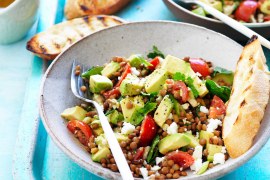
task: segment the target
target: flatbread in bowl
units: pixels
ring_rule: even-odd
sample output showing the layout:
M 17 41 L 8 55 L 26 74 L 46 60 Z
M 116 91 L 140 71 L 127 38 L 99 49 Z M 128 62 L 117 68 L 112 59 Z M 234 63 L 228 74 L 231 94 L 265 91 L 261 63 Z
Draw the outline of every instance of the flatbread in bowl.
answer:
M 265 110 L 269 99 L 269 94 L 270 88 L 268 70 L 266 63 L 266 59 L 259 41 L 257 38 L 253 38 L 250 43 L 245 46 L 238 62 L 235 73 L 233 86 L 232 89 L 232 93 L 229 100 L 226 112 L 226 115 L 223 121 L 223 137 L 225 145 L 229 154 L 231 158 L 236 158 L 240 156 L 250 149 L 249 148 L 253 145 L 253 140 L 259 130 L 261 121 L 263 119 Z

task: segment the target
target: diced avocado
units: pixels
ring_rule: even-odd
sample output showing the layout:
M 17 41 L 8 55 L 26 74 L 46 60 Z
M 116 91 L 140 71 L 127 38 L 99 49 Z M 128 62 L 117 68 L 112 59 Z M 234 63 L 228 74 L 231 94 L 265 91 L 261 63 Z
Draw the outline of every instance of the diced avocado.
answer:
M 85 117 L 82 121 L 87 124 L 90 124 L 93 120 L 93 118 L 87 117 Z
M 207 161 L 203 163 L 200 169 L 197 173 L 197 175 L 201 175 L 202 174 L 208 169 L 209 161 Z
M 204 9 L 201 7 L 199 7 L 191 11 L 194 13 L 201 16 L 206 16 Z
M 163 69 L 158 69 L 154 70 L 147 78 L 146 76 L 145 89 L 147 93 L 151 93 L 160 92 L 158 91 L 162 89 L 162 88 L 165 83 L 166 79 L 168 78 L 167 71 Z
M 92 159 L 92 160 L 96 162 L 100 162 L 100 160 L 107 157 L 107 155 L 111 153 L 109 149 L 110 148 L 105 147 L 99 150 L 99 151 L 94 154 L 93 153 L 91 157 Z
M 198 92 L 199 96 L 203 97 L 205 95 L 208 93 L 208 89 L 206 88 L 205 84 L 196 74 L 192 69 L 189 63 L 188 63 L 183 60 L 170 55 L 167 55 L 163 63 L 161 68 L 166 70 L 169 74 L 169 75 L 173 75 L 177 72 L 181 72 L 180 73 L 185 75 L 186 78 L 189 77 L 193 80 L 193 84 L 195 88 Z
M 218 84 L 222 86 L 223 85 L 227 86 L 231 86 L 233 83 L 234 76 L 233 73 L 229 74 L 222 73 L 218 73 L 211 79 L 214 81 Z
M 221 12 L 223 11 L 222 1 L 221 3 L 221 1 L 213 0 L 199 0 L 211 6 Z M 205 12 L 208 16 L 209 13 L 206 11 Z
M 92 129 L 94 133 L 95 136 L 98 136 L 104 133 L 104 132 L 102 127 L 100 127 L 96 129 Z
M 185 115 L 187 113 L 185 111 L 178 101 L 171 95 L 169 95 L 170 98 L 173 103 L 174 106 L 173 107 L 177 115 L 180 116 L 181 114 Z
M 113 85 L 112 81 L 108 78 L 104 76 L 98 75 L 92 75 L 94 76 L 90 76 L 89 85 L 90 83 L 89 87 L 90 85 L 90 91 L 93 93 L 99 93 L 104 90 L 107 90 L 112 89 Z
M 190 103 L 192 107 L 197 107 L 199 104 L 196 100 L 191 90 L 189 90 L 188 94 L 189 92 L 188 101 Z
M 235 1 L 230 1 L 230 3 L 229 3 L 224 4 L 223 2 L 223 13 L 229 16 L 232 14 L 233 14 L 233 13 L 237 8 L 239 6 L 239 2 L 238 1 L 234 2 Z
M 98 146 L 99 149 L 101 149 L 105 147 L 109 147 L 107 140 L 105 137 L 105 134 L 101 134 L 99 135 L 95 138 L 95 142 Z
M 116 124 L 121 121 L 124 120 L 123 114 L 117 111 L 118 110 L 114 110 L 108 115 L 107 115 L 109 122 L 113 123 L 111 124 Z
M 140 94 L 141 91 L 144 86 L 144 82 L 140 80 L 137 76 L 131 75 L 129 74 L 122 82 L 120 86 L 120 92 L 122 96 L 129 96 L 136 95 Z
M 144 105 L 143 97 L 141 96 L 136 96 L 134 97 L 126 97 L 120 101 L 121 109 L 122 107 L 122 112 L 124 116 L 124 118 L 126 122 L 130 122 L 130 120 L 132 116 L 136 109 L 142 108 Z M 127 104 L 128 102 L 132 102 L 133 106 L 133 107 L 129 109 L 127 108 Z
M 206 148 L 208 152 L 207 160 L 211 162 L 213 162 L 213 160 L 214 154 L 219 153 L 221 153 L 222 149 L 222 146 L 220 146 L 212 144 L 207 144 Z
M 190 144 L 187 146 L 194 148 L 197 146 L 201 146 L 200 145 L 198 141 L 199 140 L 195 138 L 192 134 L 188 133 L 184 133 L 190 140 Z
M 201 130 L 199 134 L 199 139 L 205 139 L 208 145 L 209 142 L 209 139 L 214 136 L 214 134 L 210 132 L 202 130 Z
M 134 54 L 132 55 L 127 59 L 129 62 L 129 63 L 132 67 L 136 67 L 137 68 L 141 65 L 145 65 L 146 67 L 150 65 L 152 65 L 147 61 L 146 61 L 144 57 L 142 55 L 138 54 Z
M 118 71 L 120 68 L 120 64 L 116 62 L 112 62 L 114 61 L 111 62 L 105 66 L 103 70 L 101 71 L 101 75 L 104 76 L 108 77 L 108 78 L 112 77 L 114 73 Z
M 70 121 L 71 120 L 75 119 L 78 120 L 83 120 L 86 116 L 87 111 L 83 109 L 83 108 L 79 106 L 76 106 L 74 107 L 63 110 L 65 111 L 60 115 L 64 118 Z
M 179 72 L 183 74 L 186 74 L 186 72 L 190 65 L 188 64 L 190 63 L 185 62 L 185 61 L 173 56 L 169 55 L 167 55 L 165 59 L 162 63 L 162 64 L 161 68 L 166 70 L 170 75 L 174 75 L 177 72 Z
M 264 0 L 260 7 L 260 10 L 264 13 L 268 15 L 270 15 L 270 1 L 269 0 L 265 0 L 265 2 Z
M 169 95 L 166 95 L 162 100 L 155 112 L 154 115 L 154 119 L 157 124 L 161 127 L 162 127 L 165 121 L 166 121 L 172 110 L 174 105 L 173 104 L 173 103 L 169 97 Z
M 128 136 L 120 133 L 115 133 L 116 139 L 117 137 L 118 142 L 126 141 L 129 140 Z
M 93 96 L 93 100 L 97 102 L 98 104 L 103 105 L 104 103 L 104 99 L 102 95 L 98 94 L 94 94 Z
M 187 145 L 191 143 L 190 138 L 189 138 L 184 134 L 180 133 L 176 133 L 176 134 L 169 135 L 162 139 L 160 141 L 158 145 L 159 151 L 162 154 L 166 154 L 167 152 L 177 150 L 177 149 Z

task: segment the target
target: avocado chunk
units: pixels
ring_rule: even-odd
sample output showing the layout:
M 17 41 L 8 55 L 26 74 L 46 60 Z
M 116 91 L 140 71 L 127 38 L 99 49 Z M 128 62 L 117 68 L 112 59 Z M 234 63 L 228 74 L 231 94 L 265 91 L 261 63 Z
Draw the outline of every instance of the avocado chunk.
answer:
M 162 88 L 165 83 L 166 79 L 168 78 L 167 71 L 163 69 L 158 69 L 154 70 L 147 78 L 146 76 L 145 89 L 147 93 L 151 93 L 160 92 L 158 91 L 162 89 Z
M 120 133 L 115 133 L 115 135 L 119 143 L 123 141 L 125 141 L 129 140 L 128 136 Z
M 233 74 L 229 74 L 219 73 L 215 75 L 212 79 L 214 81 L 219 85 L 232 86 L 233 82 L 234 76 Z
M 171 112 L 174 106 L 174 105 L 170 98 L 169 99 L 169 95 L 166 95 L 162 100 L 155 112 L 154 115 L 154 119 L 157 124 L 161 127 L 162 127 L 164 123 L 167 119 Z
M 96 129 L 92 129 L 94 133 L 95 136 L 98 136 L 104 133 L 104 132 L 102 127 L 100 127 Z
M 207 144 L 206 149 L 208 150 L 208 154 L 207 159 L 208 161 L 213 162 L 213 160 L 214 154 L 219 153 L 221 153 L 222 149 L 222 146 L 220 146 L 212 144 Z
M 123 120 L 124 120 L 123 114 L 117 111 L 118 110 L 114 110 L 109 114 L 107 116 L 110 123 L 111 121 L 111 123 L 116 125 L 117 123 Z
M 184 134 L 180 133 L 176 133 L 176 134 L 169 135 L 164 138 L 160 141 L 158 145 L 159 151 L 162 154 L 166 154 L 167 152 L 177 150 L 177 149 L 187 145 L 191 142 L 189 138 Z
M 191 11 L 194 13 L 198 15 L 203 16 L 205 17 L 206 15 L 204 9 L 201 7 L 199 7 Z
M 199 104 L 196 100 L 194 96 L 192 91 L 191 90 L 187 93 L 189 93 L 188 100 L 187 100 L 191 105 L 193 107 L 197 107 Z
M 207 170 L 209 163 L 209 161 L 207 161 L 203 163 L 200 169 L 197 173 L 197 175 L 201 175 L 202 174 Z
M 113 85 L 112 81 L 108 78 L 104 76 L 98 75 L 92 75 L 91 77 L 90 75 L 89 85 L 90 83 L 89 87 L 90 85 L 90 91 L 93 93 L 99 93 L 104 90 L 108 90 L 112 89 Z
M 266 0 L 261 4 L 260 8 L 261 12 L 266 13 L 264 14 L 270 15 L 270 1 L 269 0 Z
M 139 95 L 141 91 L 144 86 L 144 82 L 142 81 L 136 76 L 129 74 L 127 76 L 122 82 L 120 86 L 120 92 L 122 96 L 126 96 Z
M 93 153 L 91 157 L 92 159 L 92 160 L 96 162 L 100 162 L 100 160 L 107 157 L 107 155 L 111 153 L 108 147 L 105 147 L 99 150 L 99 151 L 94 154 Z
M 198 92 L 199 96 L 203 97 L 205 95 L 208 93 L 208 89 L 207 89 L 205 84 L 196 74 L 192 69 L 189 63 L 188 63 L 183 60 L 170 55 L 168 55 L 162 64 L 161 68 L 164 69 L 172 76 L 176 73 L 180 72 L 181 74 L 185 75 L 186 78 L 190 77 L 191 78 L 193 82 L 192 83 L 194 87 Z
M 136 96 L 134 97 L 126 97 L 120 101 L 120 103 L 122 110 L 123 115 L 126 122 L 130 122 L 130 120 L 132 116 L 136 109 L 142 108 L 144 105 L 143 97 L 141 96 Z M 133 107 L 129 109 L 127 107 L 127 103 L 129 103 L 130 101 L 133 105 Z
M 103 70 L 101 71 L 101 75 L 104 76 L 109 77 L 107 78 L 111 78 L 115 72 L 117 72 L 120 68 L 120 64 L 116 62 L 112 62 L 114 61 L 111 62 L 105 66 Z
M 181 114 L 185 115 L 186 113 L 184 109 L 180 103 L 173 97 L 174 96 L 170 94 L 169 96 L 171 100 L 172 101 L 174 106 L 173 107 L 177 115 L 180 116 Z
M 152 66 L 152 64 L 145 60 L 145 59 L 142 55 L 138 54 L 134 54 L 132 55 L 127 59 L 132 67 L 136 67 L 137 69 L 140 65 L 144 64 L 142 65 L 145 65 L 145 67 L 150 66 Z
M 202 130 L 201 130 L 199 134 L 199 139 L 205 139 L 208 145 L 209 142 L 209 139 L 214 136 L 214 134 L 210 132 Z
M 71 120 L 75 120 L 73 119 L 80 120 L 82 121 L 86 116 L 87 111 L 83 109 L 83 108 L 79 106 L 75 106 L 75 107 L 65 109 L 61 115 L 64 118 L 70 121 Z
M 192 134 L 186 132 L 184 133 L 190 140 L 190 144 L 187 146 L 194 148 L 197 146 L 201 146 L 200 145 L 198 141 L 199 140 L 195 138 Z
M 222 1 L 221 3 L 221 1 L 213 0 L 199 0 L 211 6 L 221 12 L 223 11 Z M 206 11 L 205 12 L 208 16 L 209 13 Z

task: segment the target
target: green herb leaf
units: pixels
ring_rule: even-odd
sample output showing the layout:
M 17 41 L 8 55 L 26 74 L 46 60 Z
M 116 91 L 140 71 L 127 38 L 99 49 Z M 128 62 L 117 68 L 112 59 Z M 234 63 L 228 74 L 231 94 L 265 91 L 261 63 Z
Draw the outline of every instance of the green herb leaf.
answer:
M 145 104 L 145 106 L 136 110 L 135 111 L 132 115 L 130 121 L 131 124 L 135 125 L 139 125 L 143 120 L 147 114 L 155 109 L 157 105 L 157 103 L 149 102 Z
M 90 76 L 98 74 L 101 74 L 101 70 L 102 71 L 104 67 L 100 66 L 94 66 L 96 67 L 92 67 L 82 74 L 81 77 L 89 79 L 90 77 Z
M 152 102 L 154 102 L 158 94 L 158 92 L 149 93 L 149 94 L 142 92 L 141 91 L 141 95 L 147 97 L 149 97 L 149 101 Z
M 153 51 L 148 54 L 147 57 L 150 58 L 154 59 L 155 57 L 159 56 L 163 58 L 165 58 L 164 54 L 155 46 L 153 46 Z
M 232 74 L 233 74 L 233 72 L 229 70 L 219 67 L 215 67 L 213 73 L 212 72 L 212 77 L 216 76 L 216 74 L 220 73 L 225 74 L 229 74 L 227 75 Z
M 151 146 L 151 147 L 148 154 L 146 159 L 147 163 L 149 163 L 155 159 L 155 158 L 158 154 L 158 148 L 157 146 L 160 140 L 160 138 L 158 134 L 153 140 Z
M 142 64 L 146 67 L 150 66 L 154 66 L 152 64 L 145 59 L 142 55 L 138 54 L 134 54 L 130 56 L 129 59 L 130 65 L 133 67 L 138 67 Z
M 211 80 L 206 80 L 206 86 L 210 93 L 214 95 L 216 95 L 221 98 L 224 102 L 227 102 L 230 96 L 231 90 L 231 89 L 226 86 L 220 86 L 213 81 Z
M 183 111 L 184 115 L 186 113 L 182 106 L 183 105 L 179 105 L 181 104 L 174 98 L 172 94 L 169 94 L 169 96 L 171 100 L 173 103 L 174 107 L 173 107 L 177 115 L 180 116 Z
M 179 80 L 184 82 L 186 78 L 185 75 L 179 72 L 176 72 L 173 76 L 173 80 L 179 81 Z
M 190 77 L 188 77 L 185 82 L 191 90 L 195 98 L 197 98 L 199 95 L 199 93 L 195 87 L 193 83 L 194 80 Z
M 113 109 L 108 111 L 105 113 L 105 117 L 106 116 L 114 112 L 116 110 Z

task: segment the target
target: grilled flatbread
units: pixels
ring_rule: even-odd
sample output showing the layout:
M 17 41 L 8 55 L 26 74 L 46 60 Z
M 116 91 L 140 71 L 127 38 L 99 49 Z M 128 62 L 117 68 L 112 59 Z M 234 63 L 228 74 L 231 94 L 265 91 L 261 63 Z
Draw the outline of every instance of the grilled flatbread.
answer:
M 72 19 L 77 17 L 81 17 L 87 15 L 110 14 L 112 14 L 118 11 L 124 7 L 126 5 L 127 5 L 130 0 L 67 0 L 67 2 L 65 8 L 65 14 L 67 19 Z
M 252 146 L 253 140 L 257 133 L 260 127 L 261 120 L 263 119 L 265 109 L 269 99 L 269 95 L 270 87 L 268 73 L 267 75 L 268 69 L 266 63 L 266 59 L 259 41 L 256 37 L 249 44 L 245 46 L 238 62 L 235 73 L 233 86 L 232 89 L 232 93 L 227 106 L 226 115 L 223 121 L 223 136 L 225 145 L 229 154 L 231 158 L 236 158 L 240 156 L 246 152 Z
M 53 26 L 44 32 L 38 34 L 31 38 L 27 43 L 27 49 L 35 54 L 40 57 L 47 60 L 53 60 L 56 56 L 69 47 L 75 42 L 90 34 L 103 29 L 121 24 L 125 21 L 114 16 L 98 15 L 100 16 L 86 16 L 82 18 L 79 18 L 64 22 Z

